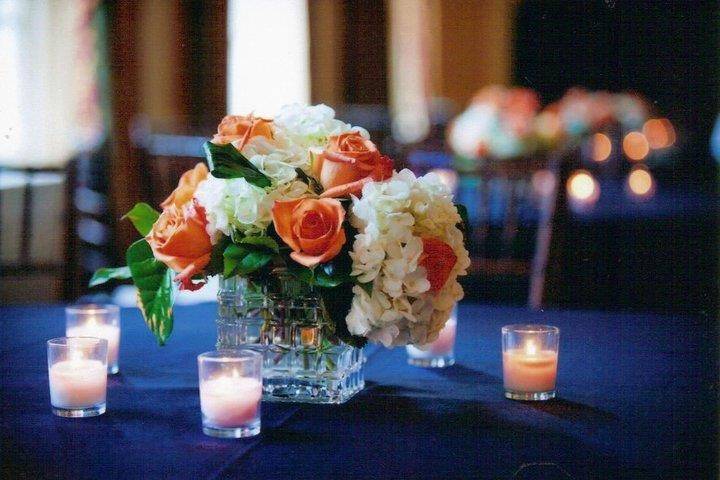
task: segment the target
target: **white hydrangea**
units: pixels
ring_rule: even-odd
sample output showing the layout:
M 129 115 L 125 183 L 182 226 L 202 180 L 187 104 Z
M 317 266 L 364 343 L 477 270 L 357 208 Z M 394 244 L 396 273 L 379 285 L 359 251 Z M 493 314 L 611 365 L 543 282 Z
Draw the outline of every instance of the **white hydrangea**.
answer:
M 353 261 L 353 273 L 361 283 L 371 283 L 370 294 L 360 285 L 353 287 L 354 299 L 346 320 L 351 333 L 364 336 L 388 346 L 412 343 L 423 344 L 434 340 L 449 317 L 454 304 L 463 297 L 463 291 L 456 278 L 466 273 L 471 261 L 463 243 L 463 236 L 457 226 L 461 219 L 452 201 L 452 196 L 437 175 L 431 174 L 418 178 L 408 170 L 403 170 L 384 182 L 371 182 L 364 186 L 361 199 L 354 198 L 350 222 L 359 230 L 350 253 Z M 445 242 L 452 248 L 458 259 L 443 288 L 435 294 L 429 292 L 430 286 L 425 269 L 419 264 L 423 249 L 422 237 L 436 238 Z
M 324 147 L 329 137 L 352 131 L 357 131 L 367 138 L 369 138 L 367 131 L 359 127 L 354 127 L 335 118 L 335 111 L 326 105 L 322 104 L 310 106 L 295 103 L 281 107 L 280 112 L 274 118 L 274 125 L 280 135 L 285 137 L 293 144 L 307 149 Z
M 271 222 L 271 215 L 272 201 L 266 191 L 247 182 L 244 178 L 230 179 L 219 179 L 209 175 L 206 180 L 200 183 L 195 193 L 195 198 L 205 210 L 208 222 L 207 229 L 208 233 L 212 239 L 217 239 L 219 232 L 229 236 L 237 232 L 248 234 L 264 231 Z

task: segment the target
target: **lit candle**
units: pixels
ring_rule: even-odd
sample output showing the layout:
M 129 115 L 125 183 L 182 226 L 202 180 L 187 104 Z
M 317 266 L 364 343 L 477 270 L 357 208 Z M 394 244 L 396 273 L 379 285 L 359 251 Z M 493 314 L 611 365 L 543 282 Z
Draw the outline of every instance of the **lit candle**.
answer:
M 260 404 L 263 392 L 262 375 L 262 354 L 246 348 L 202 353 L 198 358 L 199 388 L 203 430 L 206 435 L 227 438 L 236 438 L 253 436 L 259 434 L 261 425 Z
M 117 367 L 118 363 L 118 356 L 120 337 L 120 331 L 119 327 L 111 325 L 99 325 L 93 317 L 84 324 L 66 328 L 66 336 L 71 337 L 89 337 L 102 338 L 108 341 L 108 364 Z
M 90 304 L 86 305 L 71 306 L 66 308 L 66 337 L 92 337 L 105 339 L 108 343 L 108 371 L 113 374 L 119 372 L 119 351 L 120 337 L 119 308 L 114 305 L 99 305 Z
M 555 327 L 536 325 L 515 325 L 503 327 L 503 373 L 505 393 L 506 397 L 519 400 L 546 400 L 555 397 L 558 357 L 558 342 L 559 330 Z
M 406 349 L 408 356 L 408 364 L 415 366 L 429 368 L 441 368 L 450 366 L 455 363 L 454 352 L 457 324 L 457 304 L 453 309 L 450 316 L 445 325 L 440 331 L 436 340 L 428 344 L 416 346 L 414 345 L 408 345 Z
M 455 318 L 450 318 L 439 334 L 437 339 L 429 345 L 428 351 L 435 355 L 444 355 L 451 354 L 454 349 L 456 334 L 457 322 Z
M 105 403 L 106 399 L 107 374 L 105 365 L 100 360 L 82 359 L 74 359 L 57 362 L 49 369 L 49 375 L 51 402 L 54 406 L 67 409 L 79 409 L 91 407 Z
M 53 413 L 59 416 L 70 417 L 85 417 L 99 415 L 105 412 L 106 404 L 107 378 L 107 343 L 106 339 L 84 337 L 74 338 L 62 337 L 48 341 L 48 372 L 50 396 Z
M 250 423 L 257 417 L 262 393 L 262 383 L 253 378 L 240 377 L 236 375 L 232 376 L 224 376 L 207 380 L 200 384 L 200 392 L 201 410 L 208 424 L 216 427 L 231 428 Z

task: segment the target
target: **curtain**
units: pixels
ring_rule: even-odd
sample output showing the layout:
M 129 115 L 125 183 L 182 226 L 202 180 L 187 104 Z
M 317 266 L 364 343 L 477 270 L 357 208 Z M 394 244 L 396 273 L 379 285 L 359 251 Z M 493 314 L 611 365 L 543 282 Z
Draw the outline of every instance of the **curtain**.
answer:
M 97 77 L 97 35 L 93 23 L 97 0 L 0 0 L 0 66 L 0 166 L 27 168 L 49 168 L 62 167 L 74 153 L 97 143 L 103 131 Z

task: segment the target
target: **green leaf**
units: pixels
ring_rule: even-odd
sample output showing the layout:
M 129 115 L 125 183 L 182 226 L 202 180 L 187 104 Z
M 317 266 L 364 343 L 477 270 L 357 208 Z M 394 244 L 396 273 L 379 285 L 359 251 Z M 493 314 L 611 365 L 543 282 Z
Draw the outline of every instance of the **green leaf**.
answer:
M 371 281 L 369 282 L 363 282 L 365 283 L 358 282 L 357 285 L 358 285 L 370 296 L 372 295 L 373 287 L 373 282 Z
M 139 305 L 146 323 L 148 327 L 156 337 L 160 345 L 164 344 L 172 331 L 173 323 L 172 305 L 173 301 L 173 271 L 154 258 L 150 247 L 145 239 L 141 239 L 132 244 L 128 249 L 126 255 L 127 262 L 131 272 L 134 283 L 138 289 Z
M 463 234 L 466 246 L 470 240 L 471 236 L 471 227 L 469 221 L 468 213 L 467 209 L 464 205 L 460 204 L 455 204 L 456 208 L 461 219 L 461 223 L 457 226 Z
M 279 253 L 279 246 L 277 242 L 272 238 L 268 236 L 248 236 L 240 239 L 238 243 L 245 245 L 250 245 L 254 246 L 261 247 L 268 249 L 275 253 Z
M 223 255 L 227 246 L 231 244 L 231 238 L 223 235 L 219 241 L 212 247 L 210 261 L 206 269 L 207 275 L 214 275 L 223 273 L 224 265 L 224 259 Z
M 119 280 L 124 280 L 132 277 L 129 267 L 125 266 L 126 267 L 106 268 L 100 268 L 94 273 L 88 285 L 91 288 L 103 284 L 112 279 Z
M 138 203 L 122 218 L 127 218 L 130 220 L 141 235 L 146 236 L 151 230 L 153 225 L 161 214 L 146 203 Z
M 220 145 L 213 144 L 212 142 L 206 142 L 203 147 L 212 175 L 217 178 L 229 179 L 236 178 L 245 178 L 247 182 L 262 188 L 267 187 L 271 185 L 270 179 L 266 176 L 235 148 L 232 144 Z
M 304 183 L 306 183 L 309 187 L 314 193 L 319 194 L 323 191 L 322 185 L 314 178 L 307 175 L 302 169 L 298 167 L 295 171 L 299 180 Z
M 314 285 L 315 281 L 314 276 L 314 271 L 298 263 L 291 259 L 287 260 L 287 271 L 292 275 L 302 282 L 310 285 Z
M 230 244 L 223 253 L 224 263 L 223 276 L 230 277 L 238 275 L 247 275 L 265 266 L 272 259 L 273 254 L 265 250 L 259 250 L 248 248 L 247 246 L 236 244 Z

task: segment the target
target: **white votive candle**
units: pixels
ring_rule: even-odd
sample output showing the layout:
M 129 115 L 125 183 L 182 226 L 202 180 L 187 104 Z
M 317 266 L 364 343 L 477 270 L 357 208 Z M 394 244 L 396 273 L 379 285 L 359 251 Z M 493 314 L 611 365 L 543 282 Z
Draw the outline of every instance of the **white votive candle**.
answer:
M 246 348 L 202 353 L 198 358 L 199 390 L 203 432 L 210 436 L 225 438 L 237 438 L 254 436 L 260 433 L 261 424 L 260 407 L 263 392 L 262 375 L 262 353 Z
M 50 396 L 53 413 L 59 416 L 68 417 L 86 417 L 99 415 L 105 412 L 106 404 L 107 378 L 107 340 L 99 338 L 85 337 L 60 337 L 47 341 L 48 355 L 48 372 Z
M 505 394 L 508 398 L 519 400 L 547 400 L 555 396 L 558 361 L 558 344 L 559 330 L 554 327 L 538 325 L 515 325 L 503 327 L 503 375 Z
M 59 361 L 50 367 L 49 376 L 51 402 L 53 406 L 68 409 L 81 409 L 104 404 L 106 400 L 107 378 L 106 366 L 100 361 L 85 359 Z
M 113 374 L 119 372 L 120 323 L 119 308 L 115 305 L 88 304 L 70 306 L 66 308 L 66 337 L 92 337 L 105 339 L 108 343 L 108 371 Z
M 455 306 L 450 317 L 444 326 L 440 331 L 435 341 L 424 345 L 408 345 L 406 349 L 408 356 L 408 362 L 410 365 L 427 368 L 441 368 L 450 366 L 455 363 L 454 350 L 456 338 L 457 322 L 457 306 Z
M 454 349 L 456 334 L 457 322 L 454 318 L 450 318 L 439 334 L 437 339 L 429 345 L 428 350 L 435 355 L 445 355 L 452 354 Z
M 253 422 L 257 417 L 262 394 L 262 383 L 253 378 L 226 376 L 207 380 L 200 384 L 200 392 L 201 410 L 207 424 L 217 427 L 232 428 Z

